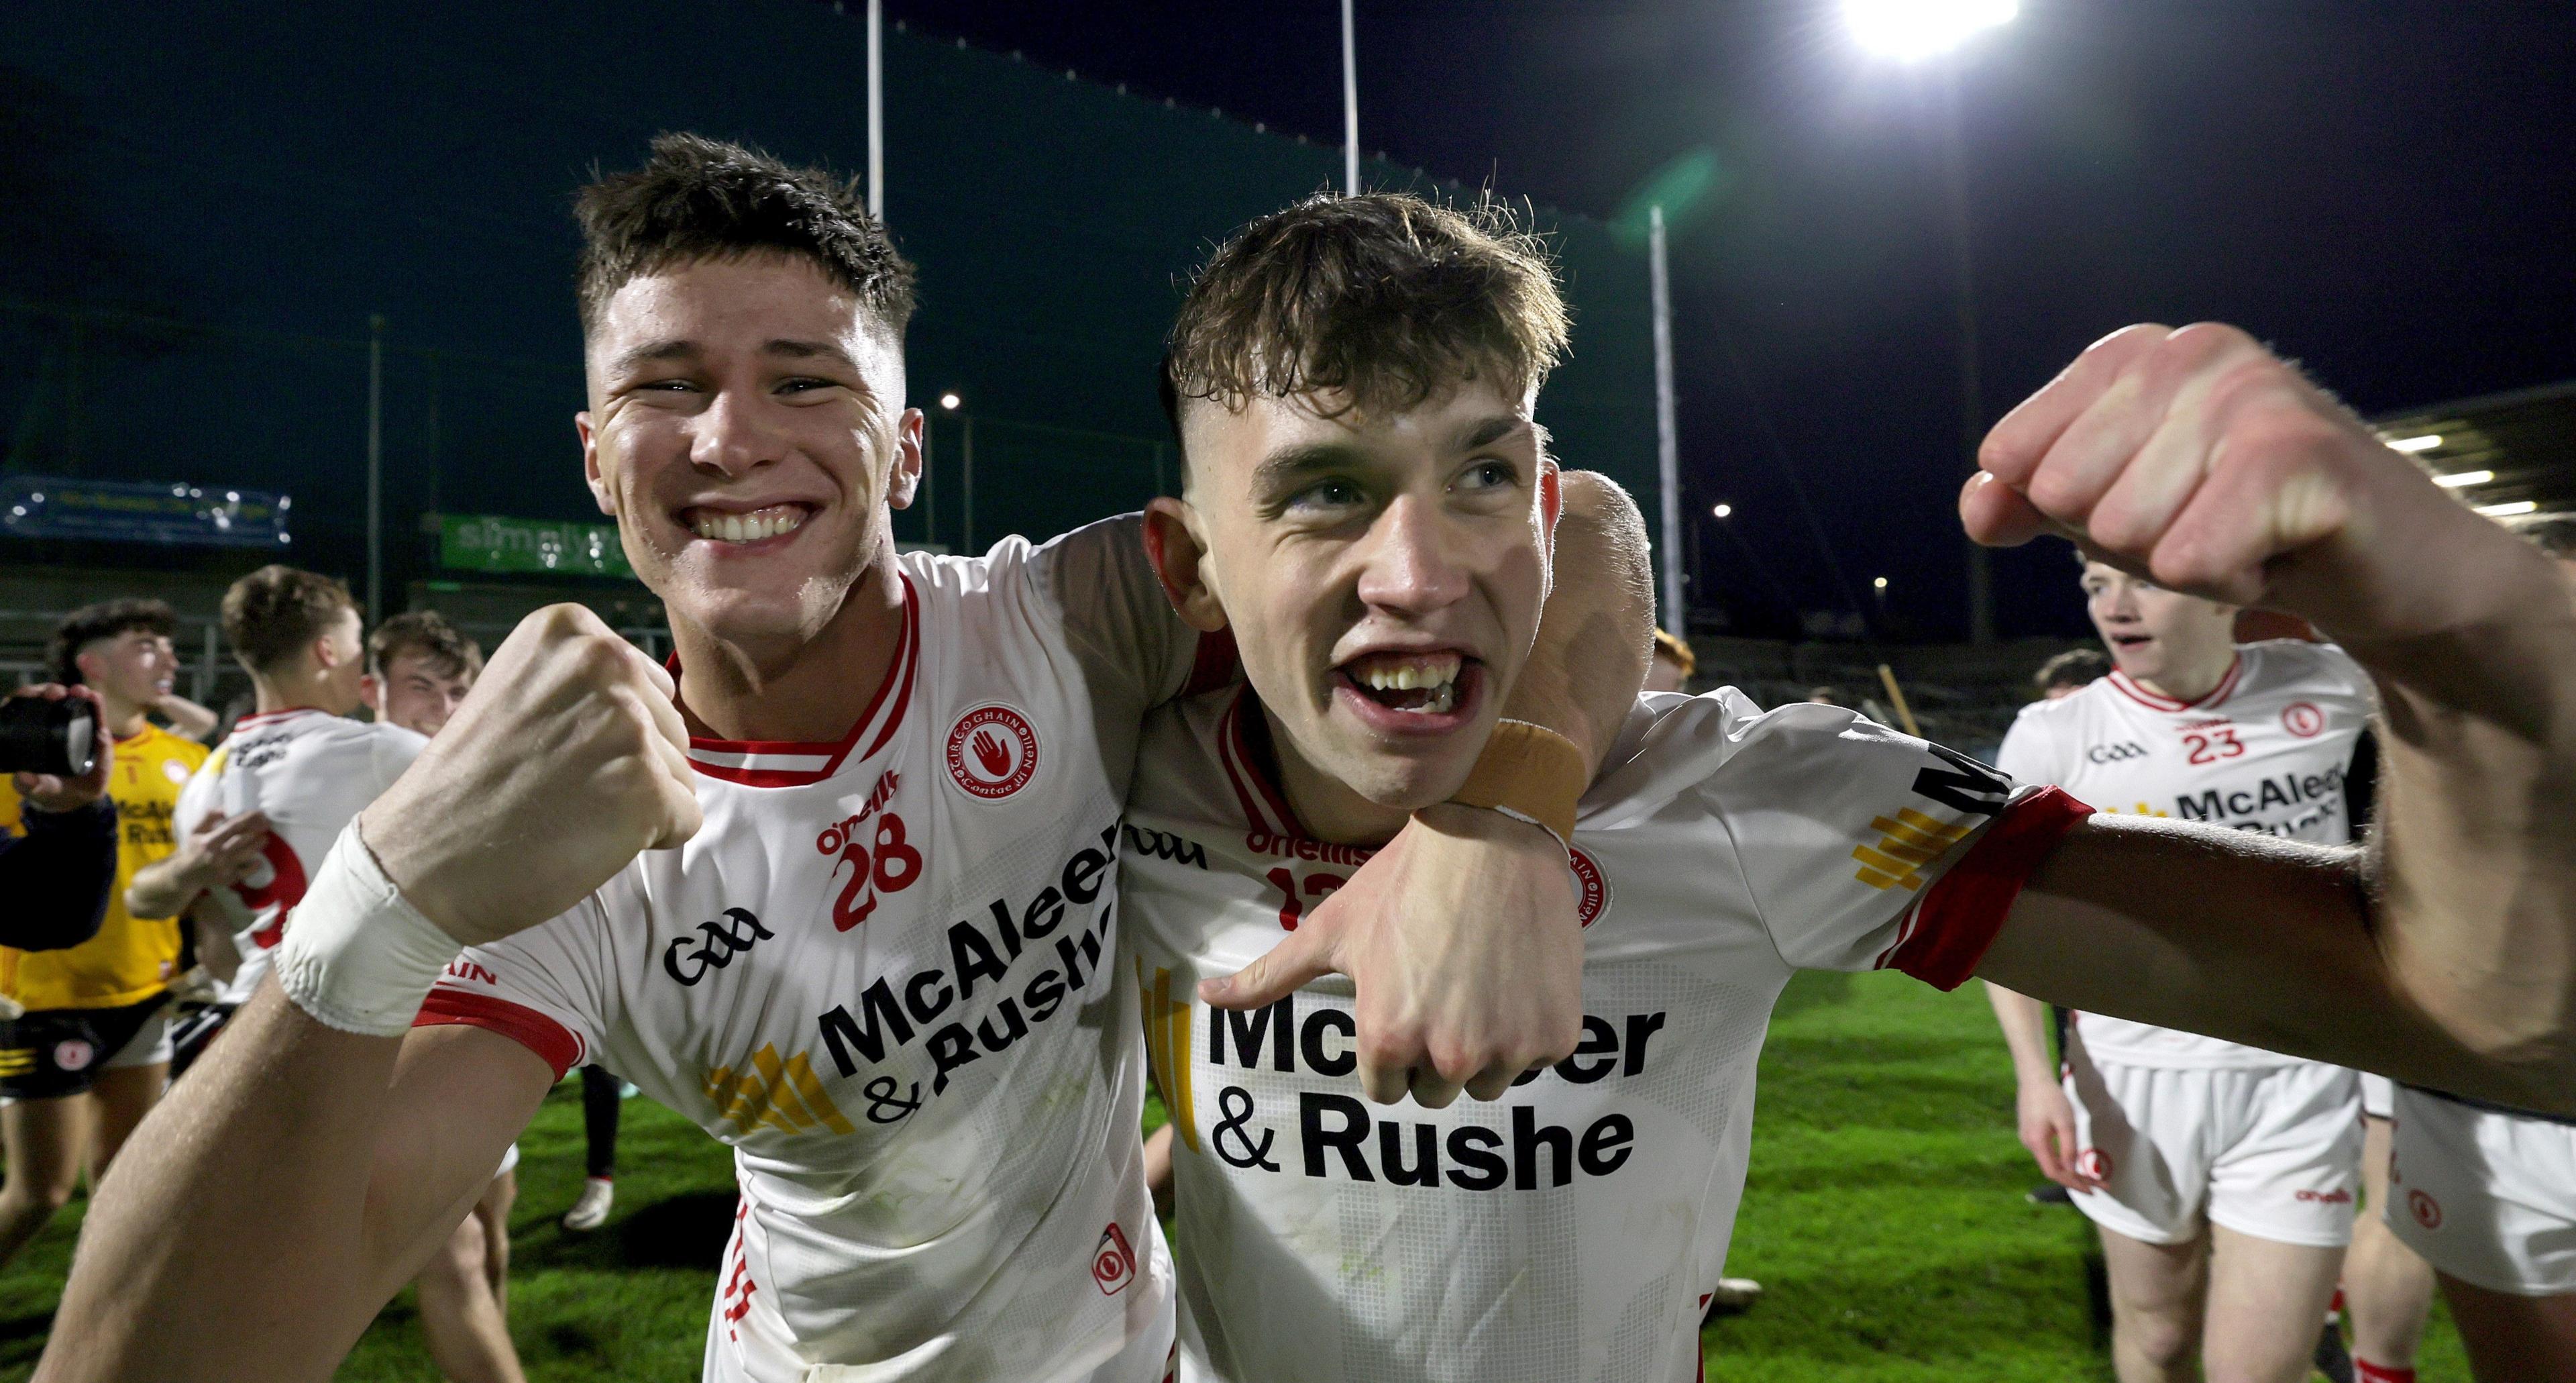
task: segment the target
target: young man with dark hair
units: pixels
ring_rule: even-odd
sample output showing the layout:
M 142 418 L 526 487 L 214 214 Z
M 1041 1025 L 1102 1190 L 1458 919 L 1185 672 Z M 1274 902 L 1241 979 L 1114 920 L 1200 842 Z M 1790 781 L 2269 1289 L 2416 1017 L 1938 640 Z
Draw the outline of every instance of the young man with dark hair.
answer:
M 1533 406 L 1548 354 L 1523 348 L 1516 304 L 1553 288 L 1493 229 L 1398 196 L 1314 201 L 1258 222 L 1217 253 L 1184 303 L 1168 377 L 1180 407 L 1187 491 L 1151 507 L 1146 537 L 1169 595 L 1197 628 L 1236 635 L 1249 687 L 1175 702 L 1148 720 L 1122 868 L 1159 1080 L 1175 1113 L 1183 1379 L 1673 1380 L 1694 1376 L 1701 1305 L 1722 1264 L 1748 1150 L 1754 1065 L 1771 1005 L 1796 967 L 1898 968 L 1946 988 L 1975 974 L 2084 1008 L 2576 1107 L 2576 864 L 2557 849 L 2576 806 L 2518 785 L 2576 773 L 2576 600 L 2271 355 L 2233 329 L 2137 327 L 2107 338 L 1993 431 L 1961 507 L 1972 536 L 2016 543 L 2054 526 L 2206 597 L 2295 608 L 2362 649 L 2417 733 L 2392 747 L 2388 850 L 2378 857 L 2166 820 L 2112 817 L 1828 706 L 1758 709 L 1736 693 L 1642 697 L 1625 719 L 1592 724 L 1609 766 L 1560 829 L 1584 892 L 1583 1044 L 1491 1105 L 1370 1111 L 1329 1083 L 1351 1058 L 1348 990 L 1309 961 L 1302 916 L 1420 804 L 1472 789 L 1533 635 L 1589 652 L 1571 667 L 1635 681 L 1647 646 L 1642 622 L 1594 615 L 1579 633 L 1538 619 L 1550 571 L 1625 570 L 1640 527 L 1587 478 L 1558 475 L 1539 447 Z M 2458 594 L 2428 607 L 2410 577 L 2436 551 Z M 1265 969 L 1208 1000 L 1197 982 L 1260 954 Z M 2502 953 L 2526 963 L 2510 976 L 2469 961 Z
M 484 665 L 481 647 L 434 610 L 404 612 L 383 621 L 367 638 L 367 672 L 361 681 L 361 697 L 376 718 L 409 728 L 425 736 L 434 736 L 453 714 Z
M 182 949 L 176 926 L 126 909 L 121 894 L 132 877 L 173 853 L 173 818 L 182 785 L 208 754 L 203 745 L 154 725 L 148 716 L 173 702 L 175 615 L 159 601 L 115 600 L 77 609 L 56 629 L 48 656 L 61 683 L 88 686 L 97 698 L 101 731 L 114 741 L 115 768 L 107 790 L 118 819 L 118 865 L 107 912 L 91 939 L 66 949 L 28 952 L 0 946 L 0 994 L 22 1011 L 0 1023 L 0 1138 L 6 1148 L 6 1183 L 0 1189 L 0 1262 L 5 1262 L 64 1204 L 85 1171 L 94 1185 L 166 1084 L 170 1054 L 164 1006 Z M 16 786 L 0 780 L 0 830 L 21 834 L 26 826 Z
M 847 184 L 734 146 L 673 134 L 644 168 L 585 189 L 579 286 L 590 388 L 577 424 L 592 492 L 670 618 L 677 655 L 667 674 L 575 606 L 525 620 L 421 761 L 342 835 L 289 929 L 270 983 L 177 1093 L 170 1138 L 95 1207 L 55 1331 L 41 1377 L 320 1378 L 451 1225 L 563 1069 L 596 1056 L 733 1147 L 743 1200 L 711 1310 L 703 1372 L 712 1380 L 1158 1380 L 1171 1353 L 1170 1273 L 1137 1166 L 1142 1026 L 1117 945 L 1117 823 L 1142 713 L 1230 661 L 1169 612 L 1128 519 L 970 559 L 895 553 L 890 520 L 919 480 L 921 413 L 903 402 L 910 272 Z M 1362 1084 L 1381 1099 L 1493 1089 L 1576 1043 L 1579 996 L 1539 990 L 1577 944 L 1572 888 L 1553 838 L 1504 812 L 1524 777 L 1499 764 L 1495 806 L 1439 803 L 1308 925 L 1361 989 Z M 252 1282 L 215 1262 L 249 1251 L 264 1267 Z

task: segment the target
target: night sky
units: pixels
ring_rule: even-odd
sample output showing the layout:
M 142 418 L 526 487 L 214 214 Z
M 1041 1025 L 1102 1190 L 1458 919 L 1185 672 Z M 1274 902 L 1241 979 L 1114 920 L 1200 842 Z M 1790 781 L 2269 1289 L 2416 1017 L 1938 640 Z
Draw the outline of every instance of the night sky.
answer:
M 2130 321 L 2232 320 L 2298 358 L 2366 415 L 2576 375 L 2576 157 L 2576 5 L 2403 0 L 2342 3 L 2025 0 L 2020 19 L 1949 59 L 1961 117 L 1985 413 L 1996 417 L 2097 336 Z M 1693 515 L 1732 502 L 1734 535 L 1700 519 L 1702 588 L 1725 593 L 1743 629 L 1786 621 L 1788 608 L 1831 608 L 1886 574 L 1893 631 L 1954 638 L 1964 631 L 1964 576 L 1954 518 L 1919 496 L 1881 503 L 1890 474 L 1960 466 L 1958 279 L 1937 151 L 1939 66 L 1903 70 L 1865 57 L 1847 38 L 1831 0 L 1358 0 L 1362 146 L 1439 174 L 1611 220 L 1658 174 L 1679 168 L 1709 189 L 1676 230 L 1675 256 L 1681 457 Z M 1209 107 L 1332 145 L 1341 141 L 1335 0 L 1178 1 L 885 0 L 888 21 Z M 2082 627 L 2062 556 L 2035 552 L 1998 562 L 1998 597 L 2007 633 Z

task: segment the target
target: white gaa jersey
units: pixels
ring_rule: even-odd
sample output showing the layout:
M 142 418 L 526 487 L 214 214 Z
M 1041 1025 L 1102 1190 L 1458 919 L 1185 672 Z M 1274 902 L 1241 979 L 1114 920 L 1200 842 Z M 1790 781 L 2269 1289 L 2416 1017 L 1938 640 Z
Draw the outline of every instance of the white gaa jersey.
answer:
M 1141 1177 L 1139 1014 L 1116 959 L 1118 821 L 1143 711 L 1182 689 L 1196 639 L 1167 608 L 1130 519 L 1093 525 L 1036 549 L 1014 536 L 981 558 L 904 555 L 902 647 L 882 687 L 852 689 L 852 728 L 838 743 L 693 742 L 704 828 L 680 849 L 645 853 L 572 912 L 501 942 L 467 949 L 429 996 L 419 1022 L 476 1024 L 519 1039 L 558 1070 L 598 1060 L 734 1148 L 741 1202 L 711 1317 L 705 1376 L 729 1381 L 1161 1378 L 1171 1333 L 1169 1264 Z
M 1354 1091 L 1352 988 L 1335 976 L 1248 1015 L 1212 1010 L 1195 998 L 1196 981 L 1238 970 L 1271 949 L 1372 851 L 1310 839 L 1276 787 L 1262 712 L 1246 692 L 1201 695 L 1150 717 L 1125 831 L 1124 892 L 1155 1074 L 1175 1122 L 1183 1380 L 1686 1383 L 1697 1375 L 1700 1315 L 1723 1265 L 1746 1169 L 1757 1058 L 1775 999 L 1794 970 L 1898 968 L 1949 988 L 1970 974 L 2030 869 L 2086 811 L 2059 791 L 2016 787 L 1995 771 L 1833 708 L 1799 703 L 1766 714 L 1729 688 L 1698 697 L 1644 697 L 1582 807 L 1573 845 L 1586 945 L 1584 1037 L 1574 1055 L 1490 1104 L 1464 1099 L 1443 1110 L 1363 1104 Z
M 2326 844 L 2343 844 L 2353 837 L 2344 777 L 2376 704 L 2368 673 L 2332 645 L 2283 640 L 2244 645 L 2217 688 L 2189 704 L 2157 695 L 2117 671 L 2064 698 L 2024 707 L 2002 744 L 1998 765 L 2018 780 L 2056 784 L 2107 812 L 2190 820 Z M 2076 1033 L 2094 1058 L 2138 1066 L 2209 1069 L 2277 1065 L 2296 1059 L 2219 1039 L 2086 1012 L 2077 1015 Z
M 229 817 L 257 809 L 268 816 L 272 830 L 259 865 L 216 903 L 237 920 L 235 940 L 241 964 L 221 999 L 236 1004 L 247 1001 L 270 966 L 270 956 L 313 874 L 349 822 L 399 777 L 428 742 L 417 733 L 388 723 L 362 722 L 311 707 L 244 716 L 183 789 L 177 810 L 177 837 L 184 847 L 210 810 Z

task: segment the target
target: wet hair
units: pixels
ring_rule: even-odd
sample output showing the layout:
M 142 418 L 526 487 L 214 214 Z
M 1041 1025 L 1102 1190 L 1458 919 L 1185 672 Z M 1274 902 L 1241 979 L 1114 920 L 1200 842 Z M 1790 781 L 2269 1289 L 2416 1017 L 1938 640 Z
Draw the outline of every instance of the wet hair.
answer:
M 397 657 L 414 654 L 427 660 L 435 674 L 447 678 L 468 677 L 479 674 L 484 660 L 479 645 L 434 610 L 405 612 L 382 621 L 369 637 L 367 646 L 369 669 L 381 678 Z
M 576 195 L 575 214 L 583 235 L 577 270 L 577 298 L 585 337 L 597 328 L 605 303 L 630 279 L 701 260 L 734 260 L 765 252 L 804 257 L 849 293 L 899 342 L 915 307 L 913 267 L 893 246 L 881 222 L 869 214 L 859 185 L 817 168 L 795 168 L 759 150 L 686 133 L 665 133 L 653 139 L 649 161 L 635 170 L 597 176 Z
M 68 614 L 53 632 L 48 645 L 47 662 L 55 681 L 67 686 L 81 684 L 84 680 L 76 658 L 91 644 L 137 630 L 165 638 L 175 637 L 178 618 L 170 605 L 157 599 L 120 598 L 86 605 Z
M 320 638 L 344 612 L 356 608 L 349 589 L 339 579 L 272 563 L 239 579 L 227 591 L 221 603 L 221 624 L 236 660 L 250 672 L 265 674 L 283 666 Z
M 1541 239 L 1521 228 L 1508 208 L 1488 201 L 1461 211 L 1399 192 L 1353 196 L 1319 195 L 1253 222 L 1217 249 L 1193 279 L 1169 336 L 1161 374 L 1162 402 L 1177 434 L 1184 401 L 1206 400 L 1234 410 L 1254 399 L 1339 395 L 1326 414 L 1401 412 L 1464 380 L 1489 379 L 1509 398 L 1540 387 L 1567 347 L 1569 320 L 1552 259 Z

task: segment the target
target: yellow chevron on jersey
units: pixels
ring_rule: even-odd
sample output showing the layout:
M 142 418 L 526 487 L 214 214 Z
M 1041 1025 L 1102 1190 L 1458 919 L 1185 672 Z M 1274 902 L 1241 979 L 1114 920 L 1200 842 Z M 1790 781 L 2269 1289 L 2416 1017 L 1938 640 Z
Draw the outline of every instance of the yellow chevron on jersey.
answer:
M 181 789 L 209 754 L 205 746 L 151 725 L 114 745 L 109 791 L 118 815 L 118 865 L 99 934 L 76 948 L 32 953 L 0 946 L 0 991 L 31 1010 L 115 1008 L 144 1001 L 167 987 L 180 953 L 179 925 L 172 919 L 137 921 L 125 910 L 124 893 L 138 870 L 171 854 L 174 848 L 173 818 Z M 0 827 L 21 834 L 22 804 L 11 780 L 0 776 Z

